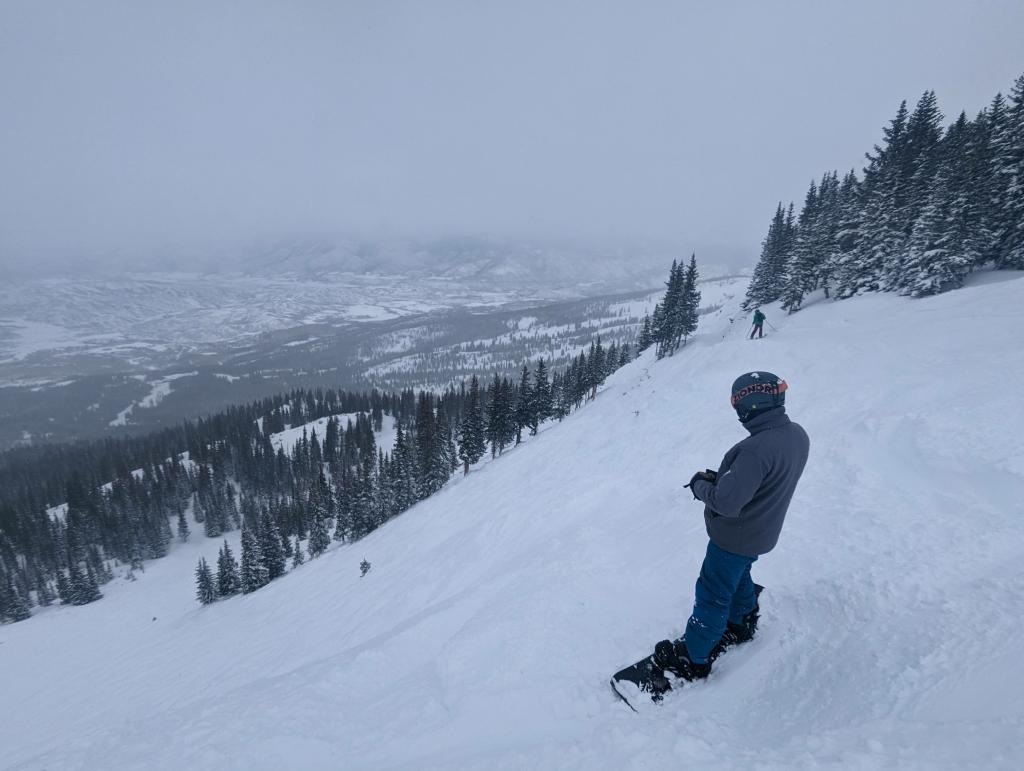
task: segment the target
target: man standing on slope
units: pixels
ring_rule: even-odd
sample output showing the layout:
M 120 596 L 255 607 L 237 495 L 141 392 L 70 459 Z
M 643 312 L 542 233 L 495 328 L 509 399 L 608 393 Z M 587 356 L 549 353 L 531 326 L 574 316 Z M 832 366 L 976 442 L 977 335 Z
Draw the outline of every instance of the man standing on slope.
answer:
M 753 327 L 749 339 L 753 339 L 755 332 L 759 338 L 763 337 L 763 325 L 767 317 L 758 308 L 754 310 L 753 321 Z
M 713 659 L 729 645 L 750 640 L 756 629 L 759 609 L 757 595 L 750 573 L 752 562 L 776 546 L 791 498 L 808 459 L 809 439 L 803 428 L 787 417 L 784 404 L 787 382 L 770 372 L 750 372 L 734 380 L 730 402 L 750 435 L 727 452 L 717 472 L 711 470 L 695 473 L 688 486 L 696 499 L 706 504 L 704 514 L 709 543 L 695 592 L 695 604 L 683 638 L 674 642 L 666 640 L 657 644 L 654 659 L 657 664 L 688 680 L 708 677 Z

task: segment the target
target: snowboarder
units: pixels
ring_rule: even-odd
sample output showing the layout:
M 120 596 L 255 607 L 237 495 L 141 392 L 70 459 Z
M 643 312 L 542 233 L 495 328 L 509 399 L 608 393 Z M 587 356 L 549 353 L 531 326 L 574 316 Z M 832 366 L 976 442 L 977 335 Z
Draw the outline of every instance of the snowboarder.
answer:
M 707 470 L 695 473 L 688 484 L 694 497 L 705 504 L 704 516 L 709 542 L 695 591 L 695 604 L 683 637 L 675 641 L 663 640 L 656 645 L 654 653 L 612 676 L 612 688 L 635 711 L 630 699 L 636 689 L 657 701 L 672 688 L 664 670 L 689 681 L 708 677 L 713 661 L 730 646 L 751 640 L 757 628 L 761 587 L 750 579 L 751 564 L 776 545 L 787 509 L 808 457 L 809 441 L 806 432 L 785 414 L 786 381 L 770 372 L 750 372 L 734 380 L 730 402 L 750 435 L 727 452 L 717 471 Z
M 802 427 L 790 420 L 785 411 L 786 381 L 770 372 L 751 372 L 738 377 L 732 386 L 731 403 L 750 436 L 735 445 L 726 454 L 717 472 L 709 470 L 695 473 L 688 484 L 695 499 L 705 503 L 704 514 L 709 543 L 695 591 L 695 604 L 683 638 L 674 642 L 666 640 L 656 646 L 655 659 L 663 659 L 665 668 L 690 681 L 708 676 L 717 649 L 753 638 L 760 608 L 750 572 L 752 563 L 776 546 L 791 498 L 808 459 L 809 439 Z
M 753 327 L 749 339 L 754 339 L 755 332 L 759 338 L 763 337 L 763 325 L 767 317 L 758 308 L 754 310 L 753 321 Z

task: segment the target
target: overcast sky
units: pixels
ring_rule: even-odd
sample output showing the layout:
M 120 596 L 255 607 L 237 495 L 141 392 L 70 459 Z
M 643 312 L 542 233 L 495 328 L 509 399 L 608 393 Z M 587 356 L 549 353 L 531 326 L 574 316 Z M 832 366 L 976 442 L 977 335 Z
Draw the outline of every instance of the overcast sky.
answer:
M 671 238 L 714 259 L 755 255 L 777 199 L 801 199 L 809 180 L 827 169 L 857 167 L 903 97 L 913 103 L 924 89 L 935 89 L 946 116 L 977 111 L 1024 70 L 1024 2 L 617 2 L 281 1 L 132 2 L 4 0 L 0 3 L 0 266 L 58 256 L 83 260 L 105 252 L 334 233 L 405 235 L 449 234 Z

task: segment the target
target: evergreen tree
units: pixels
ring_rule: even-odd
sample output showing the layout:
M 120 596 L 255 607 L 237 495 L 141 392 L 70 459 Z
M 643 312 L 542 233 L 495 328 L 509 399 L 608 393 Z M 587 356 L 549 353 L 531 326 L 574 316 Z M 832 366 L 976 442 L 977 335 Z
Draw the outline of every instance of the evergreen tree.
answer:
M 1014 81 L 1004 119 L 996 129 L 992 141 L 994 151 L 992 161 L 993 185 L 997 198 L 993 205 L 993 217 L 997 238 L 997 248 L 995 259 L 997 267 L 1007 269 L 1024 269 L 1024 74 Z
M 495 372 L 488 394 L 488 404 L 486 437 L 491 446 L 491 452 L 492 458 L 501 453 L 507 443 L 507 427 L 511 422 L 511 411 L 506 395 L 506 390 L 499 375 Z
M 197 599 L 201 604 L 205 605 L 213 603 L 217 598 L 214 582 L 209 566 L 204 558 L 200 558 L 195 574 L 196 576 L 196 595 Z
M 656 359 L 661 359 L 665 354 L 662 343 L 662 341 L 668 333 L 668 322 L 666 316 L 666 312 L 662 302 L 658 302 L 655 306 L 651 319 L 651 342 L 655 347 L 655 353 Z
M 637 355 L 648 349 L 653 344 L 652 322 L 649 314 L 645 313 L 637 343 Z
M 286 563 L 281 544 L 281 535 L 275 519 L 268 508 L 262 514 L 259 535 L 259 546 L 262 563 L 266 571 L 267 581 L 277 579 L 286 572 Z
M 251 529 L 243 526 L 242 533 L 242 552 L 240 574 L 240 586 L 243 593 L 249 593 L 257 590 L 269 582 L 267 571 L 262 559 L 259 542 Z
M 826 296 L 835 288 L 855 283 L 856 279 L 855 262 L 852 257 L 858 244 L 860 233 L 860 215 L 862 204 L 860 194 L 860 184 L 855 172 L 851 169 L 844 178 L 839 190 L 835 242 L 835 247 L 829 259 L 829 264 L 825 280 Z
M 813 283 L 816 288 L 823 288 L 826 299 L 831 296 L 832 287 L 840 253 L 839 236 L 842 214 L 841 188 L 837 172 L 833 171 L 824 175 L 819 186 L 817 227 L 816 228 L 815 249 L 818 255 L 817 270 Z
M 683 286 L 681 265 L 673 259 L 666 287 L 666 291 L 661 302 L 661 312 L 656 314 L 658 321 L 652 333 L 656 344 L 656 355 L 659 359 L 674 352 L 678 337 L 677 332 L 681 322 L 681 316 L 684 312 L 682 291 Z
M 534 375 L 534 384 L 531 394 L 530 423 L 531 435 L 536 435 L 540 424 L 550 419 L 553 409 L 552 393 L 547 368 L 543 359 L 538 359 Z
M 458 455 L 464 466 L 464 474 L 468 474 L 470 467 L 478 461 L 486 451 L 486 441 L 483 409 L 479 381 L 475 374 L 471 378 L 467 398 L 467 402 L 459 432 L 459 444 Z M 400 461 L 396 456 L 396 462 Z
M 91 567 L 87 565 L 87 571 L 83 574 L 77 560 L 71 560 L 69 566 L 68 589 L 68 595 L 71 605 L 83 605 L 96 601 L 102 597 Z
M 218 556 L 217 585 L 217 596 L 224 598 L 237 594 L 241 588 L 238 563 L 231 551 L 227 541 L 225 540 Z
M 330 543 L 330 537 L 328 527 L 328 520 L 322 506 L 316 500 L 311 501 L 312 517 L 308 545 L 309 552 L 311 557 L 316 558 L 326 551 Z
M 819 209 L 819 195 L 816 183 L 812 179 L 797 225 L 795 244 L 786 264 L 782 292 L 782 307 L 791 313 L 799 309 L 805 295 L 814 288 L 819 269 L 820 255 L 817 250 L 817 236 Z
M 184 510 L 180 509 L 178 513 L 177 522 L 177 535 L 180 542 L 185 544 L 188 540 L 190 535 L 190 530 L 185 515 Z
M 907 259 L 909 240 L 915 224 L 926 204 L 938 161 L 938 148 L 942 133 L 941 125 L 942 117 L 933 91 L 926 91 L 907 120 L 906 131 L 896 150 L 890 183 L 893 187 L 893 225 L 898 232 L 898 243 L 883 256 L 878 281 L 879 287 L 885 291 L 899 290 L 904 263 Z
M 62 569 L 58 569 L 56 574 L 57 590 L 58 598 L 62 604 L 71 604 L 72 596 L 70 581 Z
M 964 277 L 978 256 L 975 246 L 976 229 L 982 225 L 969 192 L 969 176 L 972 172 L 969 150 L 971 127 L 962 113 L 943 141 L 943 156 L 937 172 L 931 182 L 929 197 L 912 230 L 907 257 L 898 274 L 889 278 L 888 285 L 903 294 L 918 296 L 935 293 L 962 285 Z
M 873 154 L 867 154 L 868 162 L 861 187 L 863 204 L 860 234 L 857 246 L 840 271 L 837 292 L 840 297 L 847 297 L 862 291 L 879 291 L 884 285 L 885 266 L 890 257 L 901 253 L 906 241 L 905 223 L 902 210 L 904 202 L 898 191 L 905 166 L 904 162 L 907 126 L 907 108 L 905 100 L 900 106 L 896 116 L 884 130 L 884 146 L 875 146 Z
M 617 369 L 627 365 L 632 358 L 632 356 L 629 343 L 624 343 L 620 348 L 619 359 Z
M 688 339 L 697 329 L 699 321 L 699 313 L 701 298 L 701 292 L 697 287 L 699 279 L 695 256 L 693 254 L 683 277 L 677 326 L 675 347 L 678 347 L 680 337 L 684 346 Z
M 522 368 L 519 387 L 517 391 L 514 411 L 515 419 L 515 445 L 521 444 L 523 428 L 531 425 L 531 416 L 533 401 L 532 390 L 530 382 L 530 375 L 528 367 L 524 364 Z
M 769 226 L 768 233 L 761 245 L 761 253 L 747 290 L 743 308 L 748 311 L 778 299 L 781 293 L 781 282 L 784 266 L 782 262 L 785 236 L 785 215 L 781 201 Z
M 437 427 L 432 395 L 426 392 L 421 392 L 417 402 L 415 430 L 415 437 L 417 453 L 418 491 L 418 499 L 423 499 L 435 491 L 434 485 L 436 481 L 434 477 L 438 462 L 435 456 L 440 446 L 437 440 Z
M 15 622 L 28 619 L 31 615 L 28 603 L 17 591 L 12 584 L 9 578 L 0 573 L 0 622 L 5 621 Z
M 293 569 L 298 567 L 304 563 L 303 550 L 299 539 L 296 535 L 293 548 L 293 558 L 292 565 Z

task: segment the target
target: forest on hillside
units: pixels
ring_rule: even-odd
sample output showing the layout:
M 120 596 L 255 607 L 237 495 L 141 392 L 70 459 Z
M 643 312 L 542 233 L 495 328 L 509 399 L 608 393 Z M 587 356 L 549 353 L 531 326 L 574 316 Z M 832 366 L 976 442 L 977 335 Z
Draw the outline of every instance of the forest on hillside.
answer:
M 747 309 L 778 300 L 788 312 L 798 311 L 809 293 L 822 288 L 826 297 L 846 298 L 862 292 L 884 291 L 919 297 L 957 288 L 971 271 L 987 266 L 999 269 L 1024 269 L 1024 74 L 1015 81 L 1008 98 L 999 93 L 971 120 L 963 111 L 947 129 L 934 92 L 925 92 L 911 113 L 905 100 L 884 131 L 883 142 L 866 155 L 867 164 L 860 176 L 852 169 L 840 179 L 836 171 L 826 172 L 819 181 L 812 181 L 799 213 L 778 203 L 745 299 Z

